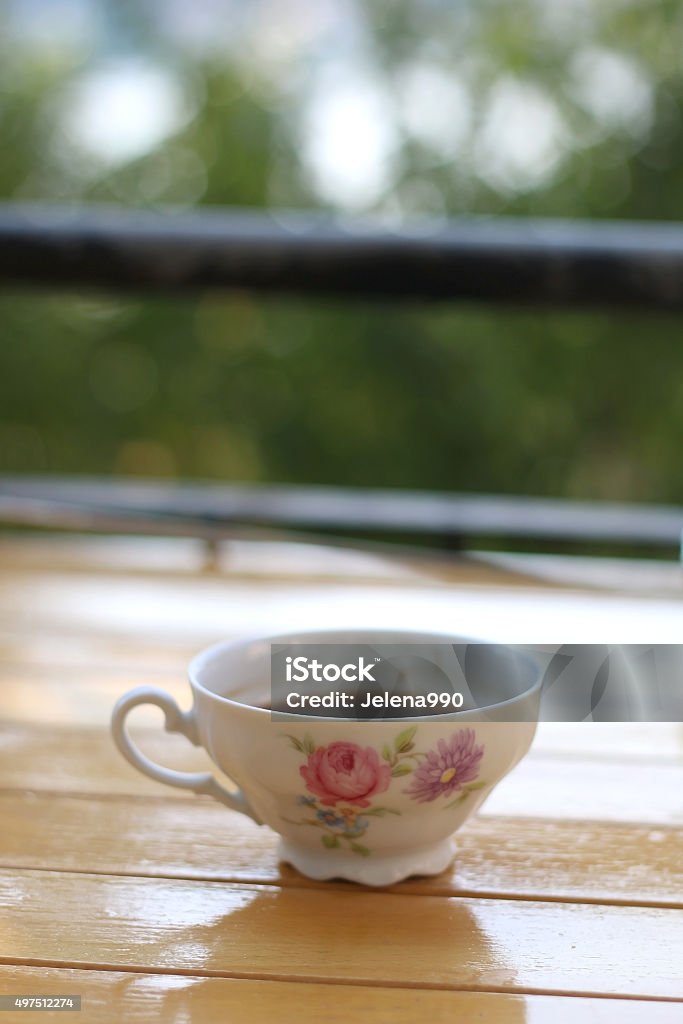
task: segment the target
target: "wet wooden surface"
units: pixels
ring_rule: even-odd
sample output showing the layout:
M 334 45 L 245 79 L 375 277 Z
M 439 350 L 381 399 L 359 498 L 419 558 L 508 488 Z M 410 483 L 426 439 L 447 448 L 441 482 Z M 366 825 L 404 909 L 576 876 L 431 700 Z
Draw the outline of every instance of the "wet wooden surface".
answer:
M 2 539 L 0 551 L 0 994 L 82 994 L 81 1015 L 16 1013 L 16 1019 L 100 1021 L 366 1021 L 603 1022 L 683 1022 L 683 729 L 682 725 L 541 725 L 532 751 L 458 835 L 458 857 L 445 874 L 373 891 L 347 883 L 315 883 L 277 861 L 274 834 L 208 800 L 164 787 L 140 775 L 121 758 L 107 735 L 111 704 L 128 688 L 148 681 L 163 686 L 188 706 L 185 665 L 191 653 L 215 639 L 284 629 L 375 622 L 442 628 L 467 608 L 466 633 L 481 615 L 489 625 L 508 606 L 515 621 L 544 604 L 545 627 L 579 631 L 585 607 L 609 630 L 622 628 L 625 602 L 646 626 L 657 618 L 671 643 L 683 619 L 683 592 L 652 596 L 549 586 L 528 573 L 467 562 L 391 558 L 293 544 L 236 542 L 207 568 L 200 545 L 183 542 Z M 139 710 L 133 728 L 146 752 L 177 768 L 205 765 L 205 754 L 161 730 L 159 712 Z

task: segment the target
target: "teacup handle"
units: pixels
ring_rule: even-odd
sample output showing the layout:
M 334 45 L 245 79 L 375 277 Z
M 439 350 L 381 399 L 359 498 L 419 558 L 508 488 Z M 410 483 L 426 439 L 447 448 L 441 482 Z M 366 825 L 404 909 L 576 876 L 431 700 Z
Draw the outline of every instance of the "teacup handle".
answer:
M 157 687 L 143 686 L 130 691 L 118 700 L 112 712 L 111 729 L 117 748 L 130 763 L 148 777 L 169 785 L 203 794 L 207 794 L 234 810 L 245 814 L 260 824 L 259 820 L 241 790 L 232 793 L 217 782 L 210 772 L 182 772 L 161 766 L 147 758 L 133 743 L 126 729 L 125 722 L 128 713 L 135 707 L 142 704 L 151 704 L 161 708 L 165 717 L 165 731 L 183 734 L 195 747 L 200 745 L 194 711 L 182 712 L 171 696 Z

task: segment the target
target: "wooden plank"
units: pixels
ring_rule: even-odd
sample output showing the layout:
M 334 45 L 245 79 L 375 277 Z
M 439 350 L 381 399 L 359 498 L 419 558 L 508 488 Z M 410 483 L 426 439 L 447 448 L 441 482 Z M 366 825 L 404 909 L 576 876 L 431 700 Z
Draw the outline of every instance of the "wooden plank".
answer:
M 28 623 L 20 629 L 4 630 L 0 619 L 0 661 L 9 671 L 28 672 L 35 669 L 36 673 L 73 670 L 88 673 L 92 682 L 117 672 L 122 676 L 143 672 L 158 676 L 169 675 L 185 679 L 187 664 L 200 647 L 196 642 L 175 643 L 153 642 L 150 638 L 90 632 L 85 630 L 56 630 L 37 619 L 32 629 Z
M 299 1024 L 345 1024 L 350 1020 L 373 1024 L 413 1024 L 417 1021 L 444 1024 L 462 1021 L 484 1024 L 576 1024 L 577 1020 L 605 1024 L 680 1024 L 682 1008 L 678 1003 L 646 1001 L 447 991 L 230 979 L 47 968 L 21 967 L 0 967 L 0 994 L 19 995 L 27 992 L 61 995 L 82 993 L 83 1020 L 89 1024 L 111 1024 L 112 1020 L 132 1021 L 136 1024 L 156 1024 L 160 1021 L 205 1024 L 224 1024 L 228 1021 L 264 1024 L 295 1022 Z M 72 1019 L 61 1014 L 41 1013 L 40 1020 L 62 1021 Z
M 640 594 L 644 597 L 670 594 L 681 597 L 681 573 L 680 560 L 668 559 L 596 557 L 573 555 L 490 552 L 477 551 L 472 553 L 478 560 L 502 570 L 524 573 L 527 578 L 546 585 Z
M 191 706 L 190 686 L 186 679 L 186 667 L 180 658 L 174 667 L 167 663 L 145 667 L 133 664 L 128 669 L 94 660 L 87 663 L 8 663 L 0 651 L 0 720 L 41 724 L 48 720 L 56 725 L 97 725 L 108 727 L 113 705 L 120 696 L 135 685 L 154 684 L 166 689 L 184 709 Z M 541 722 L 535 738 L 531 756 L 577 756 L 610 760 L 666 761 L 683 764 L 683 724 L 671 722 L 642 723 L 563 723 Z M 152 726 L 161 720 L 159 711 L 142 707 L 136 712 L 135 723 Z
M 134 665 L 127 669 L 100 661 L 69 665 L 52 662 L 45 664 L 8 664 L 0 655 L 0 720 L 41 724 L 48 720 L 55 725 L 96 725 L 108 727 L 113 705 L 120 696 L 133 687 L 148 684 L 162 686 L 184 708 L 191 707 L 191 694 L 184 663 L 179 658 L 176 668 L 166 664 L 144 668 Z M 577 756 L 606 760 L 667 761 L 683 765 L 683 724 L 670 722 L 644 723 L 563 723 L 541 722 L 539 726 L 530 756 Z M 135 724 L 153 726 L 161 721 L 159 710 L 142 707 L 135 714 Z
M 683 822 L 683 767 L 676 764 L 579 759 L 570 756 L 546 758 L 528 756 L 498 785 L 482 809 L 483 814 L 563 820 L 572 819 L 680 826 Z M 196 800 L 195 796 L 148 779 L 128 764 L 115 748 L 106 729 L 39 726 L 18 723 L 0 726 L 0 788 L 69 793 L 146 795 L 155 794 L 169 799 Z M 191 746 L 184 738 L 146 727 L 130 729 L 147 754 L 164 765 L 188 771 L 206 770 L 211 765 L 203 749 Z
M 411 898 L 354 887 L 308 890 L 203 882 L 14 870 L 0 872 L 0 903 L 5 911 L 0 943 L 0 962 L 14 965 L 159 969 L 200 975 L 450 989 L 683 999 L 683 910 L 418 896 Z
M 268 828 L 260 828 L 244 817 L 209 801 L 119 800 L 5 792 L 0 792 L 0 868 L 48 869 L 291 886 L 329 888 L 329 883 L 314 883 L 276 859 L 277 836 Z M 461 895 L 683 907 L 683 830 L 570 822 L 478 817 L 457 833 L 457 856 L 451 869 L 436 878 L 411 879 L 391 888 L 399 894 Z
M 0 661 L 0 720 L 44 727 L 47 722 L 59 728 L 93 726 L 108 730 L 113 706 L 119 697 L 134 687 L 151 684 L 160 687 L 172 696 L 185 711 L 193 704 L 189 685 L 181 673 L 132 670 L 128 672 L 111 668 L 106 674 L 102 668 L 29 667 L 22 670 L 6 667 Z M 132 720 L 136 726 L 157 727 L 163 722 L 163 716 L 159 709 L 145 705 L 137 709 Z
M 683 722 L 608 722 L 604 723 L 540 722 L 534 742 L 533 754 L 540 754 L 634 761 L 669 760 L 683 765 Z
M 14 788 L 41 791 L 137 795 L 153 795 L 186 801 L 200 799 L 191 793 L 167 787 L 148 778 L 129 765 L 116 749 L 108 732 L 104 729 L 14 725 L 2 725 L 0 729 L 0 788 Z M 149 756 L 163 764 L 186 771 L 203 771 L 210 767 L 209 759 L 203 749 L 194 747 L 182 737 L 163 732 L 160 728 L 139 730 L 131 727 L 131 732 Z
M 62 535 L 0 537 L 0 565 L 3 571 L 35 576 L 58 572 L 136 577 L 145 576 L 168 578 L 175 576 L 186 580 L 201 577 L 290 579 L 294 581 L 318 579 L 374 583 L 384 581 L 398 585 L 446 581 L 454 582 L 526 584 L 533 580 L 521 566 L 510 569 L 499 566 L 488 558 L 454 552 L 435 552 L 413 548 L 337 540 L 328 543 L 294 535 L 281 536 L 263 531 L 250 538 L 236 534 L 208 545 L 205 541 L 190 538 Z
M 680 595 L 680 569 L 674 561 L 475 551 L 447 552 L 378 544 L 305 538 L 261 532 L 250 537 L 233 534 L 226 540 L 207 543 L 198 539 L 118 536 L 98 537 L 68 534 L 0 536 L 0 566 L 3 572 L 44 575 L 54 571 L 88 574 L 179 576 L 188 581 L 197 576 L 254 577 L 299 580 L 323 579 L 374 582 L 389 581 L 394 584 L 439 583 L 479 585 L 566 587 L 640 593 L 644 596 Z
M 127 575 L 182 575 L 186 577 L 207 569 L 206 543 L 198 539 L 124 536 L 86 536 L 75 534 L 58 534 L 35 535 L 4 533 L 0 537 L 0 565 L 4 574 L 9 572 L 26 576 L 42 576 L 57 571 L 61 572 Z
M 119 577 L 110 573 L 90 574 L 55 572 L 43 576 L 7 573 L 0 581 L 0 629 L 3 638 L 45 636 L 100 642 L 102 651 L 123 642 L 166 647 L 179 655 L 224 637 L 275 634 L 298 628 L 359 628 L 371 622 L 378 628 L 426 629 L 450 634 L 456 621 L 461 635 L 512 643 L 553 644 L 561 634 L 566 643 L 678 643 L 681 633 L 681 598 L 650 598 L 516 586 L 442 585 L 429 581 L 397 586 L 386 581 L 358 583 L 351 579 L 313 580 L 235 579 L 207 575 L 184 578 L 156 576 Z
M 485 804 L 482 813 L 545 818 L 550 820 L 577 819 L 581 820 L 644 823 L 680 826 L 683 822 L 683 767 L 677 764 L 641 763 L 637 761 L 588 759 L 569 756 L 546 758 L 527 756 L 496 788 Z
M 0 535 L 0 566 L 5 574 L 9 571 L 42 576 L 54 571 L 88 574 L 179 576 L 188 581 L 196 576 L 261 577 L 296 580 L 317 579 L 378 582 L 387 580 L 395 584 L 436 583 L 517 586 L 566 587 L 640 593 L 646 595 L 680 594 L 680 569 L 674 561 L 630 558 L 624 559 L 477 551 L 452 552 L 412 549 L 402 546 L 360 544 L 335 540 L 333 545 L 323 540 L 260 533 L 250 537 L 235 534 L 208 547 L 205 541 L 185 538 L 73 535 Z

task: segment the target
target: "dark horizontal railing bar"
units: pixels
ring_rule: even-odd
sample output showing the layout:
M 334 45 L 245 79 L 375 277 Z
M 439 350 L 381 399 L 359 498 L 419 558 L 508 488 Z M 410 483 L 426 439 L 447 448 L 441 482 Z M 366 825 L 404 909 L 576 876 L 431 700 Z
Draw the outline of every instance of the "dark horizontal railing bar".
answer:
M 683 225 L 665 223 L 556 221 L 531 219 L 471 218 L 419 223 L 396 231 L 374 224 L 335 220 L 328 215 L 283 211 L 233 210 L 207 207 L 191 212 L 160 212 L 98 206 L 60 208 L 49 205 L 0 204 L 0 284 L 21 284 L 54 288 L 96 287 L 121 291 L 160 291 L 177 294 L 209 288 L 369 298 L 463 300 L 490 303 L 580 307 L 609 306 L 683 311 Z
M 497 537 L 661 546 L 679 550 L 683 525 L 683 508 L 569 501 L 522 497 L 469 495 L 387 490 L 356 490 L 333 487 L 197 484 L 47 477 L 0 477 L 0 522 L 38 526 L 58 526 L 76 529 L 121 529 L 127 532 L 148 532 L 215 537 L 223 536 L 234 526 L 280 527 L 325 530 L 351 530 L 387 533 L 435 535 L 440 538 Z

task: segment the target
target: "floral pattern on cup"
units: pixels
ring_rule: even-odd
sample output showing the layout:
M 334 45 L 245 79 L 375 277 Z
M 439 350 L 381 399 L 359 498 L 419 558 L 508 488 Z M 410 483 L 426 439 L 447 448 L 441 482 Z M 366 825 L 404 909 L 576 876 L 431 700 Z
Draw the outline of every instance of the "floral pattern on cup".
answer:
M 430 802 L 442 796 L 452 796 L 455 792 L 459 794 L 456 800 L 445 806 L 448 808 L 462 802 L 470 792 L 482 788 L 485 783 L 476 780 L 478 776 L 480 763 L 484 753 L 484 745 L 476 745 L 476 736 L 474 730 L 468 728 L 454 733 L 449 740 L 439 739 L 436 750 L 430 750 L 416 768 L 410 784 L 403 792 L 419 802 Z
M 373 817 L 402 814 L 398 809 L 373 803 L 373 798 L 389 789 L 392 779 L 413 775 L 410 785 L 400 792 L 421 803 L 433 801 L 440 797 L 456 797 L 443 807 L 449 809 L 464 802 L 473 791 L 484 787 L 487 783 L 477 778 L 485 747 L 476 744 L 476 733 L 471 728 L 456 730 L 448 740 L 440 738 L 436 749 L 423 752 L 416 750 L 415 737 L 419 726 L 412 726 L 398 733 L 391 744 L 384 744 L 380 754 L 373 748 L 345 741 L 336 741 L 325 746 L 317 746 L 308 732 L 302 739 L 292 735 L 285 736 L 295 750 L 306 755 L 306 763 L 298 768 L 309 794 L 298 797 L 297 804 L 307 809 L 313 815 L 290 823 L 322 829 L 321 843 L 327 849 L 347 848 L 362 856 L 370 856 L 371 850 L 358 840 L 365 836 Z
M 387 790 L 391 779 L 391 769 L 387 764 L 383 764 L 373 747 L 362 747 L 357 744 L 348 742 L 334 742 L 325 747 L 318 747 L 309 752 L 306 765 L 300 767 L 299 771 L 309 791 L 315 794 L 323 805 L 334 806 L 341 802 L 365 808 L 370 806 L 372 797 Z

